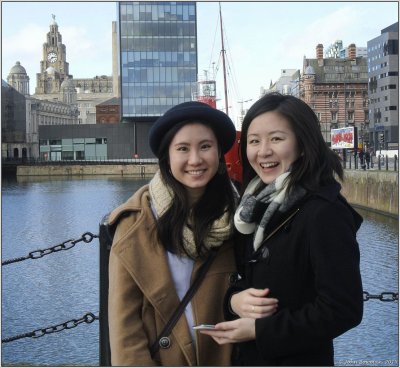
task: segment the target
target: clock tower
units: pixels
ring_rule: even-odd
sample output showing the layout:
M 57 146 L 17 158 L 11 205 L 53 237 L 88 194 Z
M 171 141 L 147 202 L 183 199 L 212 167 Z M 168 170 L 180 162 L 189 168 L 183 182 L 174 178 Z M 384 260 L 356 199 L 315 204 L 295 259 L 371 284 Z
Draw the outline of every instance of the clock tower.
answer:
M 50 32 L 47 33 L 47 39 L 43 46 L 42 59 L 40 62 L 40 73 L 37 73 L 37 86 L 35 92 L 37 94 L 56 94 L 60 92 L 61 88 L 61 83 L 67 78 L 72 79 L 72 75 L 69 75 L 69 63 L 66 62 L 66 48 L 62 41 L 62 37 L 58 30 L 58 25 L 55 20 L 55 15 L 51 15 L 53 19 L 50 25 Z

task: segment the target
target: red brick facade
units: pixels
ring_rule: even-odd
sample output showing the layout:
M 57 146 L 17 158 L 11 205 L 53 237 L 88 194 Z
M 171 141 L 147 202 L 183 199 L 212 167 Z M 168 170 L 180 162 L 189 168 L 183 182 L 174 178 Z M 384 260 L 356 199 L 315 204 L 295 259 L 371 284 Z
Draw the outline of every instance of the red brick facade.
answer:
M 331 58 L 321 59 L 322 49 L 322 45 L 318 45 L 316 51 L 317 59 L 304 59 L 303 72 L 300 82 L 300 98 L 304 100 L 314 111 L 317 115 L 321 124 L 321 131 L 324 138 L 327 142 L 330 142 L 330 133 L 331 129 L 349 126 L 354 126 L 358 127 L 359 137 L 359 143 L 365 143 L 368 139 L 369 114 L 367 59 L 362 57 L 341 59 L 342 58 Z
M 96 106 L 96 124 L 114 124 L 119 123 L 120 119 L 120 102 L 118 98 L 113 98 L 106 101 Z

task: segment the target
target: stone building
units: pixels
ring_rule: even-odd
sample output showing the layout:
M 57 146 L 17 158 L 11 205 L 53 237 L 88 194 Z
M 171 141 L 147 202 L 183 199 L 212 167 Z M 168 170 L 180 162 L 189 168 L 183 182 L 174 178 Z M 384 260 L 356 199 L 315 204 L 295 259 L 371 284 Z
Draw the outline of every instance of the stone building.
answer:
M 26 86 L 21 85 L 21 92 L 2 80 L 2 108 L 1 115 L 2 137 L 2 158 L 39 158 L 39 138 L 38 131 L 40 125 L 64 125 L 69 124 L 74 125 L 78 125 L 78 111 L 76 105 L 55 101 L 41 100 L 22 94 Z M 13 67 L 10 72 L 14 72 L 15 68 Z M 14 79 L 9 76 L 8 80 Z
M 358 128 L 359 145 L 369 145 L 368 134 L 369 121 L 368 76 L 368 72 L 367 59 L 363 57 L 356 57 L 356 48 L 354 44 L 351 44 L 348 49 L 349 58 L 324 58 L 323 47 L 322 43 L 316 46 L 316 58 L 304 58 L 303 65 L 302 75 L 300 79 L 300 98 L 304 100 L 314 110 L 320 121 L 321 127 L 321 131 L 326 142 L 330 143 L 330 135 L 331 129 L 349 126 L 354 126 Z
M 40 153 L 39 134 L 39 126 L 49 126 L 49 128 L 62 125 L 70 129 L 79 124 L 96 124 L 96 105 L 119 94 L 119 90 L 117 54 L 117 31 L 116 22 L 112 23 L 113 45 L 113 76 L 97 76 L 93 78 L 74 79 L 69 72 L 69 64 L 66 60 L 66 47 L 62 42 L 62 37 L 58 29 L 54 14 L 42 51 L 42 59 L 40 63 L 40 73 L 37 73 L 37 85 L 33 96 L 29 96 L 29 78 L 25 69 L 19 61 L 12 67 L 7 78 L 8 83 L 2 80 L 2 157 L 15 158 L 32 158 L 59 159 L 60 155 L 44 152 Z M 55 143 L 51 148 L 57 151 L 58 147 Z M 121 119 L 113 117 L 117 122 Z
M 74 87 L 76 91 L 76 104 L 80 113 L 79 120 L 79 124 L 92 124 L 96 123 L 96 105 L 111 98 L 119 95 L 119 91 L 117 53 L 115 50 L 117 46 L 117 31 L 116 22 L 112 23 L 113 69 L 113 74 L 117 74 L 110 76 L 103 75 L 90 78 L 73 78 L 73 75 L 69 74 L 69 64 L 66 57 L 66 45 L 62 43 L 62 36 L 58 29 L 58 25 L 55 20 L 55 15 L 52 15 L 53 19 L 50 25 L 50 30 L 47 34 L 46 41 L 43 45 L 42 54 L 42 59 L 40 62 L 40 72 L 36 74 L 37 84 L 34 97 L 38 99 L 43 99 L 56 101 L 60 101 L 60 94 L 65 86 L 63 82 L 67 80 L 68 88 Z
M 269 88 L 261 87 L 260 92 L 260 98 L 266 94 L 273 92 L 278 92 L 282 94 L 289 94 L 298 97 L 298 83 L 300 76 L 300 70 L 296 69 L 281 69 L 281 76 L 277 81 L 273 83 L 271 82 Z
M 19 61 L 17 61 L 15 65 L 11 68 L 10 72 L 7 78 L 7 83 L 22 94 L 24 95 L 28 95 L 29 97 L 29 77 L 26 72 L 25 68 L 23 67 Z

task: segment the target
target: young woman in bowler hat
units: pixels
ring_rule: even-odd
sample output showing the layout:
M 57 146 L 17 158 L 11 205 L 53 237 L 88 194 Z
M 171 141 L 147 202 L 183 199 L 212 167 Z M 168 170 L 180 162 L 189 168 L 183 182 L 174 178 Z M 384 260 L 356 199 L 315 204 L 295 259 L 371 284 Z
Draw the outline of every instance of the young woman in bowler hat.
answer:
M 110 256 L 109 271 L 109 326 L 112 364 L 127 366 L 225 366 L 231 363 L 231 345 L 220 346 L 211 339 L 196 332 L 192 327 L 198 324 L 214 324 L 223 318 L 223 297 L 236 270 L 232 245 L 233 219 L 237 196 L 226 170 L 224 155 L 233 145 L 236 135 L 235 127 L 229 117 L 222 112 L 200 102 L 186 102 L 172 108 L 155 122 L 149 133 L 150 148 L 159 160 L 159 170 L 147 185 L 138 190 L 127 202 L 113 211 L 109 218 L 110 225 L 117 224 Z M 151 357 L 150 348 L 185 294 L 198 271 L 211 251 L 218 251 L 216 256 L 200 286 L 170 334 L 155 355 Z
M 363 313 L 363 295 L 359 264 L 359 249 L 355 235 L 363 220 L 340 194 L 341 187 L 334 175 L 343 180 L 343 170 L 338 156 L 328 148 L 321 135 L 318 119 L 310 107 L 303 101 L 292 96 L 273 93 L 263 97 L 250 108 L 244 119 L 242 127 L 241 153 L 244 176 L 244 193 L 235 215 L 235 226 L 243 239 L 238 244 L 243 246 L 238 266 L 242 279 L 228 290 L 225 301 L 225 318 L 232 321 L 217 324 L 215 330 L 200 332 L 209 335 L 221 345 L 235 343 L 233 364 L 247 366 L 334 366 L 333 339 L 359 324 Z M 267 301 L 277 300 L 276 311 L 271 315 L 270 306 L 266 307 Z

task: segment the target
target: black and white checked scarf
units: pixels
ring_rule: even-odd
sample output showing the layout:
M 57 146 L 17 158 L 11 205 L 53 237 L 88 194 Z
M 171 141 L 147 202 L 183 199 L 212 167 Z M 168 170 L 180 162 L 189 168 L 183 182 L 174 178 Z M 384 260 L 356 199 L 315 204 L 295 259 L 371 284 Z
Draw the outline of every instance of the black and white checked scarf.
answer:
M 264 229 L 276 211 L 283 213 L 307 193 L 302 187 L 295 187 L 288 195 L 287 190 L 287 183 L 286 179 L 291 172 L 285 172 L 279 176 L 271 183 L 267 185 L 254 197 L 254 192 L 263 185 L 262 180 L 257 176 L 249 183 L 234 216 L 234 221 L 236 229 L 243 234 L 249 234 L 254 233 L 254 243 L 253 241 L 254 250 L 258 249 L 262 243 L 264 236 Z

